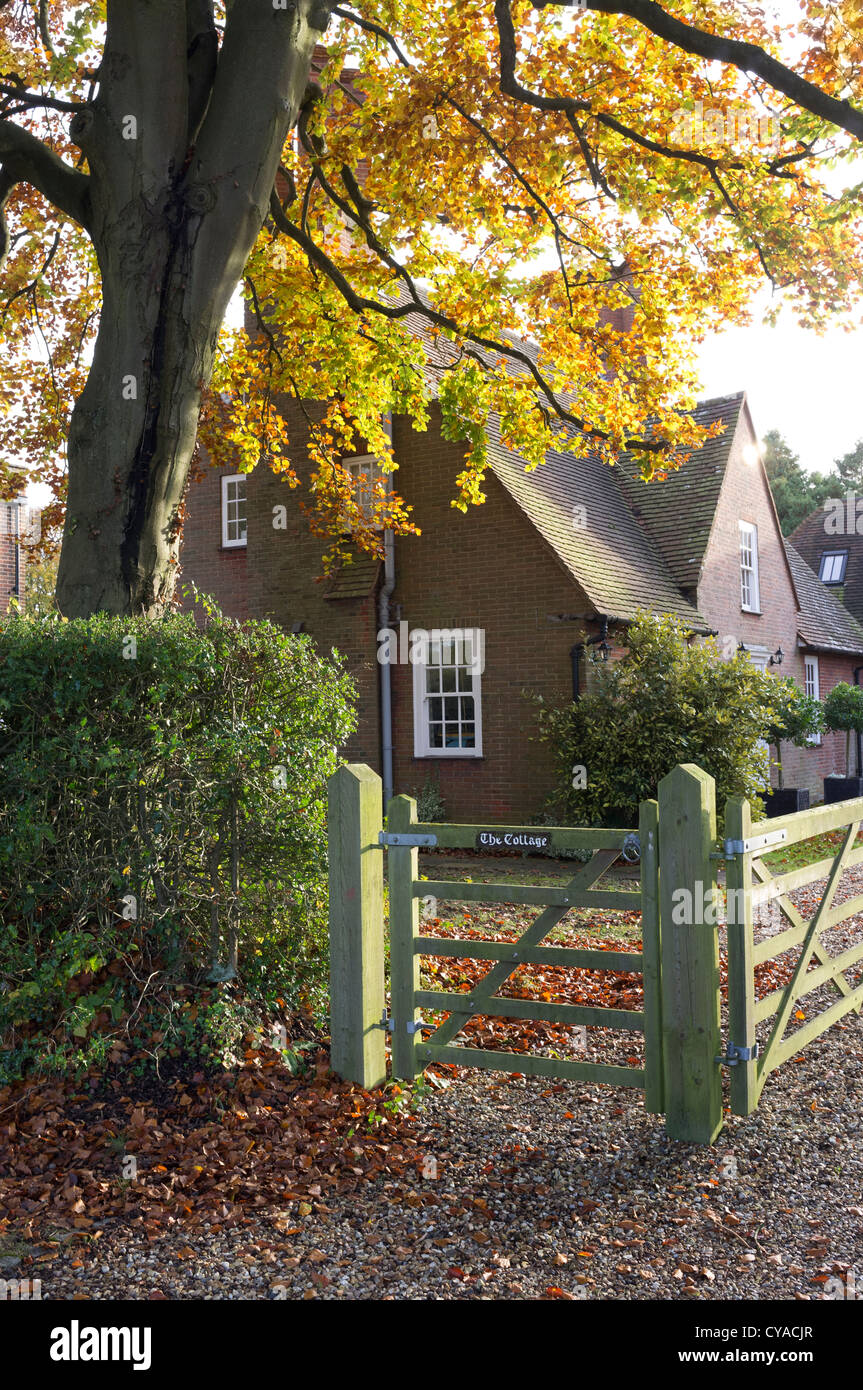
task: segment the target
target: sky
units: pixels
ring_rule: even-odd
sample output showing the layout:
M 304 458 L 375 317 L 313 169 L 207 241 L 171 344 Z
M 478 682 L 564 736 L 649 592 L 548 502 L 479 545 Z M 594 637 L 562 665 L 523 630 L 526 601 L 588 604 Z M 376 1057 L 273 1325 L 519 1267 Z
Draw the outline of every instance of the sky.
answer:
M 757 326 L 734 328 L 707 341 L 698 355 L 705 396 L 718 396 L 746 390 L 756 432 L 761 437 L 771 429 L 779 429 L 807 470 L 829 471 L 832 461 L 850 451 L 863 434 L 863 329 L 849 334 L 835 328 L 821 335 L 800 328 L 789 313 L 777 328 Z

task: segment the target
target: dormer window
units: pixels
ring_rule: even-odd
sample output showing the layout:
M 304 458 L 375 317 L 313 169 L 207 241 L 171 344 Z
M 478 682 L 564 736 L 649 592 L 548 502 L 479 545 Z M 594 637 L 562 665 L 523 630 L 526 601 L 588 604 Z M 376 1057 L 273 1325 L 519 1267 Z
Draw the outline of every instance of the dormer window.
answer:
M 757 527 L 751 522 L 739 521 L 739 536 L 741 583 L 741 607 L 744 611 L 760 613 L 760 599 L 758 569 L 758 556 Z
M 825 585 L 840 585 L 844 583 L 848 557 L 848 549 L 843 550 L 834 550 L 822 552 L 820 561 L 819 578 Z

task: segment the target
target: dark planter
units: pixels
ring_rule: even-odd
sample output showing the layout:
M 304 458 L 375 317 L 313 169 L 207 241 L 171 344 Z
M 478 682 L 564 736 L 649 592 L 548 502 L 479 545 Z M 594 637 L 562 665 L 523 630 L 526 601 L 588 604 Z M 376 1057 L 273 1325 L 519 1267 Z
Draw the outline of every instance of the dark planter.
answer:
M 825 777 L 823 782 L 824 788 L 824 799 L 825 805 L 863 796 L 863 777 L 854 777 Z
M 767 817 L 777 817 L 809 809 L 810 803 L 810 789 L 790 787 L 776 790 L 765 798 L 766 813 Z

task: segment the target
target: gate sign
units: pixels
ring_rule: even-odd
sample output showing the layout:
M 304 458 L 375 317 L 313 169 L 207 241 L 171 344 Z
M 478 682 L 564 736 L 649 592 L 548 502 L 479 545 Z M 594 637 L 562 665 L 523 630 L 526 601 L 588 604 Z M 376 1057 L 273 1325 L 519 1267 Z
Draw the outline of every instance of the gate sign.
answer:
M 551 834 L 533 834 L 518 832 L 487 830 L 478 833 L 476 837 L 476 849 L 548 849 L 551 845 Z

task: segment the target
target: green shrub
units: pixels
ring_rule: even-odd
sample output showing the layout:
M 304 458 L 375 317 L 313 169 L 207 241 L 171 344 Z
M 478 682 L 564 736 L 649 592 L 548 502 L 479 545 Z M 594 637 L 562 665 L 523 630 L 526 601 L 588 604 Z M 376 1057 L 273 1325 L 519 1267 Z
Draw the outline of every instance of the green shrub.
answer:
M 850 743 L 852 732 L 863 732 L 863 688 L 844 682 L 839 682 L 830 691 L 824 701 L 824 724 L 829 731 L 844 732 L 846 736 L 846 776 L 851 776 L 850 768 L 851 764 Z
M 823 708 L 818 700 L 805 694 L 791 677 L 775 679 L 774 700 L 774 716 L 767 733 L 768 741 L 776 746 L 779 788 L 784 786 L 781 746 L 784 741 L 799 747 L 805 746 L 813 736 L 821 732 L 824 726 Z
M 684 626 L 675 620 L 642 614 L 628 626 L 626 655 L 615 664 L 596 663 L 591 692 L 563 708 L 553 708 L 538 699 L 539 737 L 551 747 L 559 772 L 559 790 L 550 809 L 560 823 L 599 825 L 636 825 L 640 800 L 656 796 L 659 781 L 679 763 L 695 763 L 714 777 L 717 784 L 717 812 L 721 819 L 728 795 L 749 796 L 756 815 L 764 808 L 759 795 L 769 787 L 769 754 L 758 742 L 765 738 L 774 712 L 775 678 L 756 669 L 743 652 L 723 661 L 713 641 L 689 643 Z
M 308 637 L 290 636 L 268 622 L 236 625 L 208 605 L 202 628 L 189 615 L 173 614 L 158 622 L 98 616 L 84 621 L 11 616 L 0 625 L 0 1032 L 7 1051 L 7 1075 L 19 1075 L 35 1061 L 58 1070 L 100 1059 L 113 1033 L 128 1025 L 169 1033 L 188 991 L 200 991 L 203 1014 L 219 982 L 235 979 L 259 998 L 321 996 L 326 977 L 326 780 L 338 764 L 337 749 L 354 727 L 350 683 L 335 661 L 319 657 Z

